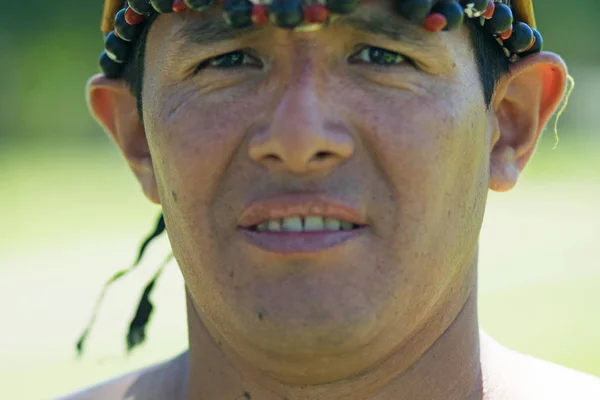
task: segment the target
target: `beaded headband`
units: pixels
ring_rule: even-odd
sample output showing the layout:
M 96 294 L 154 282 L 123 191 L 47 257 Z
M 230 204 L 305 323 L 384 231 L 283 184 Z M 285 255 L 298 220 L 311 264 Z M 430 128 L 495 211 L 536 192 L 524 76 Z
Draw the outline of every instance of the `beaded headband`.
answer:
M 271 24 L 281 28 L 297 30 L 310 30 L 325 26 L 333 17 L 350 13 L 356 10 L 360 4 L 360 0 L 106 0 L 103 19 L 102 28 L 105 34 L 105 50 L 100 57 L 100 67 L 107 78 L 119 78 L 133 51 L 134 43 L 142 32 L 144 23 L 152 14 L 180 13 L 188 10 L 200 12 L 218 3 L 222 4 L 224 20 L 233 28 L 243 28 Z M 542 51 L 543 41 L 540 33 L 536 30 L 531 0 L 428 0 L 394 0 L 396 12 L 408 20 L 422 25 L 426 31 L 433 32 L 455 30 L 463 24 L 465 18 L 477 20 L 484 30 L 494 36 L 512 63 L 521 57 Z

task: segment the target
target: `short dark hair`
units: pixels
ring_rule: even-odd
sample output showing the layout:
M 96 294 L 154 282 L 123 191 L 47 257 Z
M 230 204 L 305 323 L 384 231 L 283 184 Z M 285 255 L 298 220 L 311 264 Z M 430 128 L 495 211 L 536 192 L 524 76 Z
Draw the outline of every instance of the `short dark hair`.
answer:
M 483 30 L 477 23 L 477 19 L 473 20 L 466 18 L 467 24 L 469 29 L 477 66 L 479 73 L 483 91 L 486 107 L 490 106 L 496 84 L 503 74 L 508 72 L 509 68 L 509 61 L 501 47 L 493 36 Z M 138 41 L 137 41 L 132 59 L 126 66 L 123 77 L 133 93 L 136 97 L 138 112 L 141 121 L 143 122 L 143 110 L 142 99 L 145 53 L 147 36 L 151 26 L 157 15 L 153 14 L 146 22 L 143 30 Z

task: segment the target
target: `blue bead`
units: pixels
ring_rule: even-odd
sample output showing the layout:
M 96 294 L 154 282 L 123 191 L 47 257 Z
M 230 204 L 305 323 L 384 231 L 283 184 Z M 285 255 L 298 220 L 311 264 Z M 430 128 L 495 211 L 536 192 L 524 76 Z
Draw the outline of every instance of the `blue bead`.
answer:
M 431 10 L 432 6 L 432 0 L 395 0 L 395 7 L 399 14 L 408 20 L 418 24 L 422 23 L 429 14 Z
M 447 31 L 458 29 L 462 24 L 464 20 L 464 12 L 462 6 L 455 1 L 449 0 L 442 0 L 433 6 L 432 12 L 441 14 L 445 16 L 447 20 L 447 24 L 444 30 Z
M 531 28 L 526 24 L 522 22 L 515 22 L 513 25 L 513 32 L 510 38 L 504 41 L 504 45 L 510 52 L 515 53 L 521 53 L 528 49 L 532 42 L 534 34 Z
M 153 8 L 158 12 L 162 14 L 165 14 L 173 12 L 172 5 L 173 7 L 173 0 L 150 0 L 150 2 Z
M 150 0 L 128 0 L 129 7 L 134 11 L 137 13 L 141 15 L 148 15 L 154 11 L 153 7 L 152 6 L 149 1 Z
M 493 17 L 485 22 L 485 28 L 491 33 L 497 35 L 501 34 L 507 31 L 511 26 L 513 22 L 513 15 L 511 9 L 507 5 L 497 2 L 495 4 L 495 9 Z
M 300 0 L 274 0 L 269 6 L 269 19 L 276 26 L 284 28 L 293 28 L 303 21 L 302 6 Z
M 117 63 L 111 59 L 105 50 L 101 55 L 99 63 L 101 70 L 106 77 L 110 79 L 114 79 L 120 77 L 124 68 L 124 64 L 120 63 Z
M 114 32 L 110 32 L 106 37 L 105 42 L 105 47 L 108 57 L 117 63 L 125 63 L 129 58 L 132 47 L 130 43 L 116 36 Z
M 252 25 L 252 3 L 246 0 L 228 0 L 223 7 L 224 11 L 223 15 L 227 23 L 231 26 L 235 28 L 243 28 L 248 27 Z
M 531 28 L 533 35 L 535 39 L 535 42 L 531 49 L 530 49 L 526 51 L 520 55 L 525 56 L 537 53 L 543 51 L 543 38 L 540 33 L 535 29 Z
M 115 31 L 119 37 L 126 41 L 132 41 L 138 38 L 143 28 L 143 24 L 131 25 L 128 24 L 125 19 L 125 10 L 127 9 L 122 9 L 116 14 L 115 19 L 114 27 Z

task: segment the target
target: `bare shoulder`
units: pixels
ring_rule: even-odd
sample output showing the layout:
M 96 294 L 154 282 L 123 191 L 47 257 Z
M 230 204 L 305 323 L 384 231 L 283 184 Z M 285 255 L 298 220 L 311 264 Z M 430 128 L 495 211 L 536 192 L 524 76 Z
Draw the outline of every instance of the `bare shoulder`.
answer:
M 484 363 L 484 371 L 486 386 L 486 400 L 600 400 L 600 378 L 567 368 L 508 349 L 498 344 L 487 341 L 487 348 L 481 352 L 485 359 Z
M 61 397 L 55 400 L 115 400 L 138 399 L 156 400 L 165 398 L 176 399 L 182 398 L 187 388 L 184 386 L 187 370 L 187 352 L 173 359 L 115 378 L 86 389 Z
M 537 395 L 535 398 L 553 400 L 591 400 L 600 399 L 600 378 L 596 377 L 523 354 L 515 353 L 515 358 L 518 364 L 517 372 L 520 372 L 524 378 L 523 381 L 526 386 L 524 392 Z
M 130 389 L 138 379 L 151 371 L 155 366 L 137 371 L 100 383 L 96 385 L 70 394 L 64 397 L 60 397 L 55 400 L 82 400 L 119 399 L 125 399 Z

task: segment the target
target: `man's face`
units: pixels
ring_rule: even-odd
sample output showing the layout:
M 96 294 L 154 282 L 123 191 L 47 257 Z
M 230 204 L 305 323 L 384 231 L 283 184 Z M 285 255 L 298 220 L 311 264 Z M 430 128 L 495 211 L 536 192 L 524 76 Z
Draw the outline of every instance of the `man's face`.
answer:
M 291 32 L 268 27 L 229 37 L 219 12 L 161 15 L 148 35 L 143 99 L 145 128 L 172 247 L 197 310 L 241 355 L 250 357 L 260 353 L 306 361 L 319 357 L 325 369 L 329 359 L 347 353 L 362 354 L 364 364 L 379 360 L 422 328 L 425 321 L 471 274 L 488 186 L 490 150 L 492 134 L 467 28 L 433 35 L 400 19 L 385 3 L 370 2 L 350 17 L 344 17 L 324 29 L 311 32 Z M 342 243 L 323 249 L 285 251 L 286 244 L 275 244 L 270 250 L 253 242 L 240 226 L 240 218 L 250 204 L 291 194 L 314 195 L 355 208 L 366 224 Z M 350 364 L 347 371 L 359 368 Z

